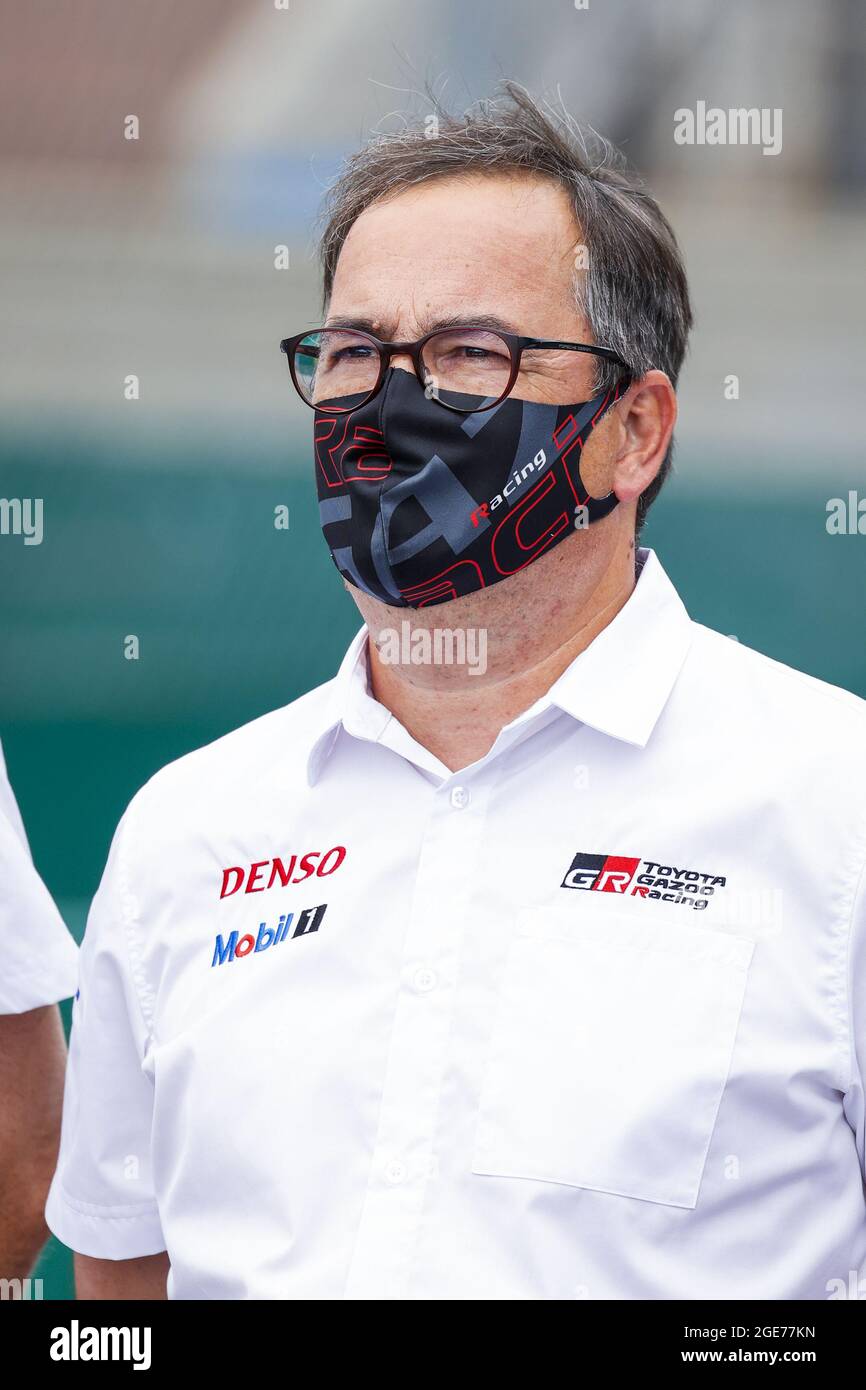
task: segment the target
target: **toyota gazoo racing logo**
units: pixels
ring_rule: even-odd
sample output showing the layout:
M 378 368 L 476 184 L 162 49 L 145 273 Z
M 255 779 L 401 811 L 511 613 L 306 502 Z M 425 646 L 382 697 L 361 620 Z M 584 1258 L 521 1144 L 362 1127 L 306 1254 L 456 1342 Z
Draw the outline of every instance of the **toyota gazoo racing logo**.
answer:
M 705 910 L 716 890 L 726 886 L 726 877 L 632 857 L 578 853 L 574 857 L 561 886 L 565 888 L 609 893 L 661 900 L 691 907 L 696 910 Z

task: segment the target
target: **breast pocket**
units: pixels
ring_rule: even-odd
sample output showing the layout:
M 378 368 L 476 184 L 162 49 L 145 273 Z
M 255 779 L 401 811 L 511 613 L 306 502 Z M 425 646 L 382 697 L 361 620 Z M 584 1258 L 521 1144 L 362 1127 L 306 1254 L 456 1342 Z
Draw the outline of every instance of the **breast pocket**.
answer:
M 535 1179 L 686 1208 L 694 1208 L 718 1109 L 728 1075 L 754 942 L 684 923 L 646 924 L 616 915 L 582 923 L 556 914 L 554 919 L 522 921 L 508 952 L 481 1094 L 472 1169 L 476 1174 Z

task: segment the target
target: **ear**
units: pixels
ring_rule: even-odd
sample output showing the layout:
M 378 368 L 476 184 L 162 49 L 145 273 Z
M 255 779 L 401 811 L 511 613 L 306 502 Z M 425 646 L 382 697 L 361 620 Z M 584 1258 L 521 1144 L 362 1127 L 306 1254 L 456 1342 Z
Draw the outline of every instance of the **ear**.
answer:
M 613 489 L 621 502 L 634 502 L 657 476 L 669 446 L 677 416 L 676 394 L 668 376 L 660 371 L 653 369 L 631 385 L 615 410 L 618 437 L 614 450 L 612 478 Z

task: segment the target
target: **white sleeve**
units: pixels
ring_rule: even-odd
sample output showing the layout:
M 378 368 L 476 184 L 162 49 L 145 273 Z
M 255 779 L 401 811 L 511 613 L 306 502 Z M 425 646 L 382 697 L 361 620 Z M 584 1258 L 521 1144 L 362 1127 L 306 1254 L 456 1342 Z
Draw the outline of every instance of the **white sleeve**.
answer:
M 127 1259 L 158 1253 L 166 1248 L 152 1185 L 151 1156 L 153 1085 L 146 1069 L 150 1035 L 135 983 L 127 934 L 126 908 L 129 898 L 125 875 L 124 842 L 127 814 L 116 833 L 102 882 L 92 905 L 81 950 L 79 993 L 75 1002 L 65 1089 L 60 1155 L 47 1202 L 46 1217 L 50 1229 L 65 1244 L 81 1254 L 104 1259 Z
M 866 1184 L 866 1066 L 866 865 L 864 863 L 855 892 L 850 941 L 848 948 L 848 996 L 850 1031 L 851 1079 L 844 1098 L 845 1112 L 854 1131 L 859 1160 Z
M 0 748 L 0 1014 L 17 1014 L 56 1002 L 75 993 L 77 979 L 77 948 L 48 891 L 34 867 L 20 815 L 8 778 Z

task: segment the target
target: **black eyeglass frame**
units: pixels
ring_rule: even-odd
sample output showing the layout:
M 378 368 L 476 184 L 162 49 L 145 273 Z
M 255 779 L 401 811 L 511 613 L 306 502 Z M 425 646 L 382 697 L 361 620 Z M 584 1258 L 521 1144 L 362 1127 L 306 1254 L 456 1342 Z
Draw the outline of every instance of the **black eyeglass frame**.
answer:
M 617 364 L 623 369 L 624 376 L 618 384 L 624 386 L 631 382 L 632 370 L 613 349 L 598 346 L 521 336 L 479 324 L 466 323 L 433 330 L 414 342 L 384 342 L 365 330 L 355 329 L 337 325 L 306 330 L 280 342 L 280 351 L 286 354 L 292 382 L 300 398 L 313 409 L 323 408 L 316 403 L 308 400 L 299 386 L 295 370 L 295 352 L 304 339 L 315 333 L 345 331 L 367 341 L 376 348 L 379 358 L 379 373 L 375 385 L 366 396 L 348 411 L 338 412 L 347 414 L 367 404 L 380 390 L 394 354 L 410 355 L 419 383 L 426 389 L 428 383 L 424 379 L 423 349 L 430 340 L 443 334 L 464 331 L 493 333 L 507 345 L 511 358 L 511 369 L 506 389 L 487 405 L 467 410 L 447 403 L 434 393 L 431 397 L 444 408 L 463 414 L 481 413 L 494 408 L 509 396 L 519 373 L 523 350 L 535 348 L 565 350 L 586 353 Z

